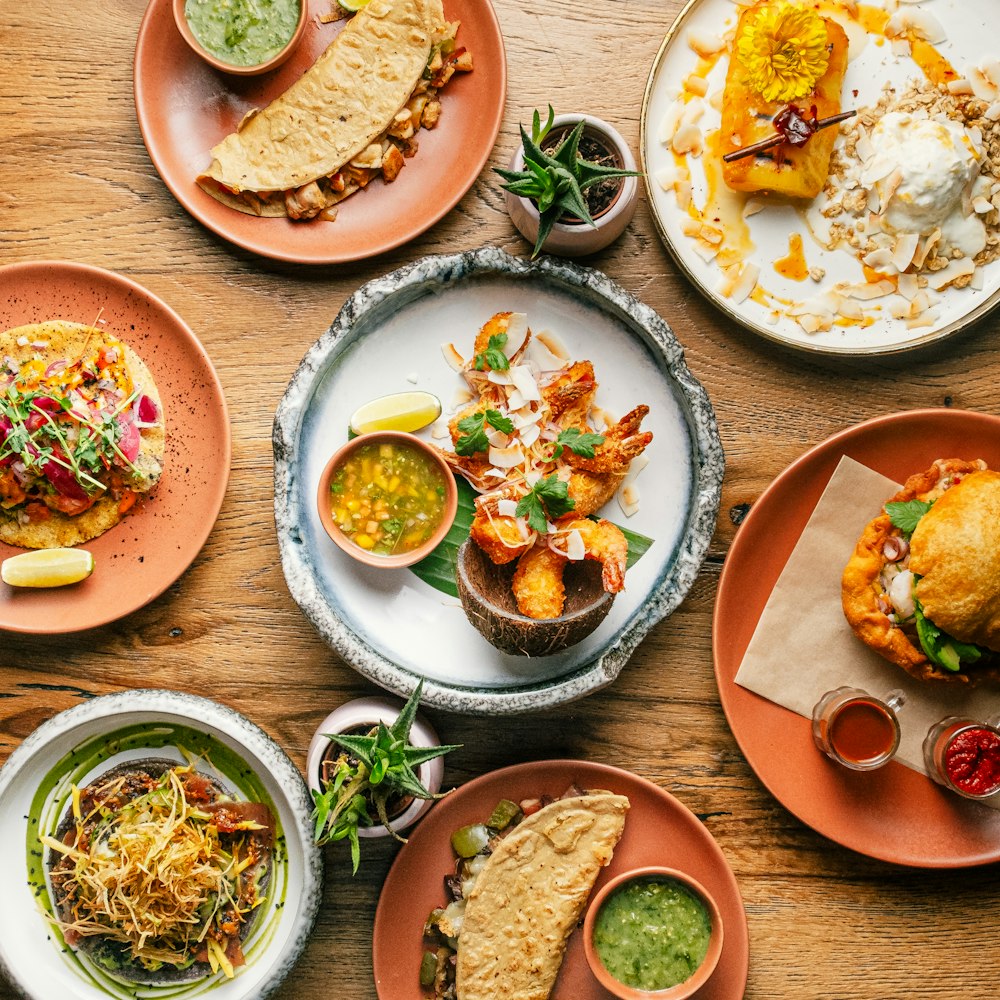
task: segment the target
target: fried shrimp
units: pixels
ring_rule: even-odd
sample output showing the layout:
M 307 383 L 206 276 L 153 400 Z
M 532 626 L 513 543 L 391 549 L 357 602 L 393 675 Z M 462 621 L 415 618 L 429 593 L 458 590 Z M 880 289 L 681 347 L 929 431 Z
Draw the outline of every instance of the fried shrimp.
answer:
M 628 543 L 620 529 L 606 518 L 596 522 L 586 518 L 578 518 L 559 525 L 560 533 L 568 534 L 575 531 L 579 533 L 584 545 L 584 558 L 600 562 L 602 566 L 602 581 L 604 589 L 609 593 L 618 593 L 624 589 L 624 580 L 627 562 Z
M 567 463 L 576 470 L 582 470 L 600 475 L 624 472 L 632 460 L 644 451 L 652 440 L 652 432 L 639 432 L 640 424 L 649 411 L 648 405 L 640 405 L 604 432 L 604 441 L 594 449 L 594 454 L 592 458 L 569 451 L 565 455 Z
M 490 515 L 486 513 L 480 513 L 473 518 L 469 536 L 486 554 L 495 565 L 503 565 L 513 561 L 522 555 L 532 544 L 533 536 L 524 537 L 515 518 Z
M 570 516 L 585 518 L 596 512 L 612 499 L 625 477 L 625 470 L 615 473 L 607 473 L 599 474 L 586 471 L 573 471 L 568 481 L 568 494 L 574 502 L 574 508 Z
M 564 427 L 582 425 L 585 421 L 598 385 L 595 376 L 592 362 L 585 360 L 576 362 L 564 369 L 551 381 L 540 388 L 542 399 L 548 407 L 550 418 Z
M 534 545 L 521 555 L 512 580 L 512 589 L 520 613 L 534 619 L 554 619 L 562 614 L 565 598 L 565 589 L 563 581 L 563 572 L 568 559 L 545 545 Z

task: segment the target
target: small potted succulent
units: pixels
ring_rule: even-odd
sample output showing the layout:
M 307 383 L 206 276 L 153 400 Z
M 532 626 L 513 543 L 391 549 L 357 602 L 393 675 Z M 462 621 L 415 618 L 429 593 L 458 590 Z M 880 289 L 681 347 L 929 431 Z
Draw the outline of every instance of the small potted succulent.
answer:
M 308 755 L 308 780 L 314 801 L 312 817 L 316 843 L 321 845 L 345 839 L 350 843 L 353 870 L 356 874 L 360 861 L 360 837 L 390 835 L 404 842 L 398 831 L 412 824 L 434 800 L 444 796 L 438 793 L 443 772 L 440 758 L 460 745 L 441 745 L 431 727 L 416 715 L 422 688 L 421 681 L 401 710 L 387 699 L 361 699 L 340 707 L 319 728 L 340 729 L 334 732 L 317 732 Z M 411 745 L 411 738 L 421 745 Z M 410 737 L 415 726 L 417 735 Z
M 632 218 L 639 197 L 635 159 L 618 131 L 594 116 L 580 114 L 555 116 L 550 104 L 546 123 L 542 124 L 538 110 L 534 110 L 531 135 L 521 126 L 522 144 L 515 153 L 509 169 L 493 168 L 504 179 L 505 201 L 512 221 L 525 238 L 534 243 L 533 257 L 542 251 L 568 256 L 580 256 L 601 250 L 620 236 Z

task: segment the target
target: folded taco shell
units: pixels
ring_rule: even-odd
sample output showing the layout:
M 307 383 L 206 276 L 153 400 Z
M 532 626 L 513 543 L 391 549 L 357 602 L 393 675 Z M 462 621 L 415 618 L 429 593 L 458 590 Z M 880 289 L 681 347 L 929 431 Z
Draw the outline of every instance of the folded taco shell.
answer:
M 197 179 L 208 193 L 245 212 L 252 212 L 248 205 L 218 189 L 213 181 L 233 191 L 269 192 L 290 190 L 336 172 L 381 135 L 410 97 L 427 64 L 434 42 L 446 28 L 440 0 L 373 0 L 355 15 L 307 72 L 268 106 L 247 115 L 236 130 L 213 148 L 211 167 Z M 273 209 L 275 214 L 284 214 L 282 206 L 264 206 Z
M 456 983 L 458 1000 L 544 1000 L 549 997 L 560 968 L 569 936 L 578 923 L 600 870 L 609 863 L 623 831 L 629 799 L 604 791 L 586 795 L 557 800 L 524 820 L 500 842 L 478 877 L 467 904 L 459 938 Z

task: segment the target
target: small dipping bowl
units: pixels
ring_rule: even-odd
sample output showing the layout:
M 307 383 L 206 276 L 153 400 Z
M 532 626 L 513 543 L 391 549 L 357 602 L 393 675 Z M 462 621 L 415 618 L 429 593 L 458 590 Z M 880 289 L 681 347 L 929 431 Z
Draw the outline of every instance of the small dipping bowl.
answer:
M 704 886 L 688 874 L 672 868 L 652 866 L 626 872 L 611 880 L 599 891 L 587 910 L 583 929 L 585 953 L 592 972 L 603 987 L 622 1000 L 685 1000 L 703 987 L 715 970 L 721 955 L 724 939 L 723 924 L 719 908 Z M 651 884 L 662 884 L 680 889 L 681 906 L 686 906 L 685 897 L 692 898 L 700 904 L 708 918 L 710 929 L 705 954 L 699 965 L 682 981 L 657 989 L 641 988 L 618 979 L 606 967 L 595 942 L 595 933 L 599 932 L 607 944 L 609 936 L 619 935 L 622 940 L 630 934 L 645 941 L 651 952 L 662 951 L 663 943 L 649 929 L 656 919 L 651 914 L 640 918 L 636 926 L 630 930 L 623 920 L 602 927 L 601 914 L 608 906 L 612 907 L 620 893 L 629 893 Z M 660 897 L 666 910 L 666 898 Z
M 317 493 L 318 512 L 324 528 L 334 542 L 346 553 L 360 562 L 373 567 L 391 569 L 409 566 L 424 558 L 445 538 L 456 516 L 458 493 L 454 477 L 444 460 L 434 448 L 413 434 L 396 431 L 381 431 L 357 436 L 346 443 L 333 454 L 320 477 Z M 364 446 L 387 444 L 412 448 L 426 458 L 440 471 L 445 489 L 442 517 L 433 534 L 417 547 L 397 554 L 383 555 L 364 548 L 349 538 L 339 526 L 333 516 L 331 486 L 338 470 Z
M 194 53 L 219 72 L 240 76 L 260 75 L 276 68 L 285 62 L 295 50 L 302 38 L 309 20 L 309 0 L 299 0 L 299 15 L 293 32 L 285 46 L 262 62 L 249 65 L 240 65 L 229 62 L 207 49 L 199 40 L 189 24 L 186 13 L 186 0 L 173 0 L 172 5 L 174 19 L 181 36 Z
M 985 722 L 950 715 L 931 727 L 923 743 L 923 751 L 926 768 L 933 780 L 964 798 L 981 801 L 996 796 L 1000 791 L 1000 718 L 993 718 Z

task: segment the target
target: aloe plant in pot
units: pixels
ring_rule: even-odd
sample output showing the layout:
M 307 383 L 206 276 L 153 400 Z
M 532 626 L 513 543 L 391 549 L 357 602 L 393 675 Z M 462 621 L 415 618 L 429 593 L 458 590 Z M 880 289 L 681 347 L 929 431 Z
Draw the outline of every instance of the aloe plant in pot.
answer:
M 598 251 L 620 236 L 633 215 L 639 193 L 634 158 L 620 135 L 608 124 L 589 115 L 556 115 L 549 105 L 547 121 L 543 124 L 538 111 L 534 111 L 531 135 L 521 126 L 522 145 L 516 152 L 509 169 L 493 168 L 503 178 L 508 210 L 517 229 L 534 244 L 533 257 L 543 250 L 572 257 Z M 588 147 L 587 156 L 581 155 L 582 146 Z

